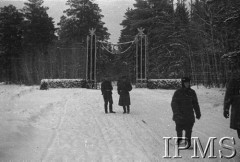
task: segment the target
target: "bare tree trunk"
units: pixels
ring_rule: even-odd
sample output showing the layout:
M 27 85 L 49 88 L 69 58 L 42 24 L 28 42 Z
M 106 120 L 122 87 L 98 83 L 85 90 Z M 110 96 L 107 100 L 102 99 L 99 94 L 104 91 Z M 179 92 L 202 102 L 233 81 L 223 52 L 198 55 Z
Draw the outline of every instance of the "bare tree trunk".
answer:
M 190 19 L 192 19 L 192 12 L 193 14 L 192 9 L 192 4 L 193 6 L 192 0 L 190 2 Z
M 24 74 L 26 78 L 26 83 L 28 84 L 32 84 L 32 78 L 31 73 L 28 66 L 28 62 L 31 66 L 31 62 L 26 59 L 28 58 L 25 58 L 23 62 L 24 66 Z M 28 59 L 31 60 L 31 59 L 32 58 Z
M 190 47 L 188 43 L 188 53 L 190 62 L 191 70 L 191 74 L 193 78 L 194 83 L 195 82 L 194 73 L 193 61 L 191 55 Z
M 212 51 L 214 60 L 215 72 L 215 76 L 213 77 L 217 78 L 215 80 L 215 85 L 216 83 L 219 88 L 219 73 L 218 75 L 219 71 L 218 68 L 216 55 L 215 51 L 214 38 L 213 19 L 212 13 L 210 11 L 210 21 L 211 27 L 210 25 L 211 29 L 211 35 L 212 47 Z
M 208 75 L 207 80 L 207 84 L 210 88 L 211 87 L 212 77 L 211 78 L 212 75 L 210 63 L 210 57 L 208 53 L 208 52 L 205 51 L 207 55 L 207 66 L 208 64 L 207 69 L 207 73 L 206 74 Z
M 202 53 L 204 52 L 200 53 L 201 61 L 201 67 L 202 71 L 201 69 L 202 73 L 202 77 L 200 78 L 204 78 L 203 79 L 202 83 L 205 87 L 206 83 L 206 77 L 205 66 L 204 61 L 205 63 L 204 57 L 204 53 Z

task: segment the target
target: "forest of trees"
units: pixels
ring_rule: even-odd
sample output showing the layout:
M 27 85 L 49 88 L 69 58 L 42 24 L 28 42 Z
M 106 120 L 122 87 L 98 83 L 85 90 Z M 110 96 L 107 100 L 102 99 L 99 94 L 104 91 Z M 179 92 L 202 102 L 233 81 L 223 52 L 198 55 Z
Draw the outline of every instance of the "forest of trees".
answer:
M 118 42 L 126 42 L 134 40 L 138 32 L 137 28 L 144 27 L 144 32 L 148 38 L 148 78 L 160 79 L 165 78 L 179 78 L 183 76 L 190 76 L 195 83 L 202 84 L 209 86 L 217 86 L 224 85 L 228 79 L 232 66 L 220 58 L 227 53 L 240 51 L 240 0 L 178 0 L 176 4 L 171 0 L 135 0 L 134 7 L 126 10 L 125 17 L 121 24 L 123 28 Z M 41 79 L 50 78 L 77 78 L 82 77 L 81 71 L 86 67 L 80 65 L 78 60 L 84 60 L 84 56 L 79 56 L 78 53 L 84 53 L 86 44 L 86 37 L 89 33 L 89 29 L 96 28 L 96 33 L 99 40 L 108 40 L 110 35 L 107 30 L 102 21 L 103 16 L 98 5 L 91 0 L 67 0 L 68 9 L 64 11 L 57 28 L 54 25 L 53 19 L 47 13 L 48 7 L 43 6 L 43 0 L 28 0 L 22 9 L 18 9 L 12 5 L 0 7 L 0 82 L 31 84 L 39 84 Z M 98 69 L 99 73 L 109 73 L 117 75 L 128 74 L 134 81 L 135 73 L 135 48 L 131 48 L 128 52 L 120 55 L 110 55 L 105 51 L 98 49 L 99 54 L 98 59 Z M 71 58 L 76 62 L 66 62 L 66 60 Z
M 120 41 L 128 41 L 134 38 L 137 33 L 137 28 L 141 27 L 145 28 L 145 33 L 148 37 L 148 54 L 149 52 L 148 75 L 149 78 L 179 78 L 183 76 L 190 76 L 195 83 L 200 83 L 209 86 L 216 86 L 225 85 L 226 82 L 233 67 L 222 59 L 220 58 L 225 54 L 231 52 L 238 52 L 240 49 L 240 1 L 236 0 L 190 0 L 192 1 L 178 0 L 176 5 L 172 0 L 135 0 L 134 9 L 129 8 L 125 14 L 125 18 L 121 24 L 124 27 L 121 33 Z M 134 57 L 129 57 L 128 64 L 134 65 L 135 59 Z M 126 54 L 126 57 L 131 55 Z
M 40 83 L 41 79 L 48 78 L 78 78 L 83 75 L 81 73 L 85 67 L 81 65 L 81 60 L 83 63 L 85 51 L 83 46 L 86 42 L 86 37 L 90 28 L 96 28 L 98 36 L 99 36 L 103 39 L 109 39 L 109 34 L 102 20 L 101 9 L 91 0 L 67 0 L 66 5 L 70 8 L 64 11 L 57 29 L 54 25 L 53 19 L 47 13 L 48 7 L 43 6 L 43 0 L 29 0 L 24 3 L 24 7 L 18 10 L 14 5 L 5 6 L 0 8 L 0 78 L 1 82 L 25 84 L 31 85 Z

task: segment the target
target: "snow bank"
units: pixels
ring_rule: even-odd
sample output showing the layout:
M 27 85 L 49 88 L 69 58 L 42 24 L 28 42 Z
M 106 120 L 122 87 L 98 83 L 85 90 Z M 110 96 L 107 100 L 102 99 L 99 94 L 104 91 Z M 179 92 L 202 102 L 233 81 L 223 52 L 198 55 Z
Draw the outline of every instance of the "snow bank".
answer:
M 40 89 L 45 90 L 43 89 L 54 88 L 85 88 L 86 86 L 86 80 L 82 79 L 42 79 L 41 82 Z
M 171 99 L 175 90 L 138 88 L 134 88 L 130 93 L 131 101 L 131 110 L 130 114 L 122 115 L 123 109 L 118 104 L 119 96 L 115 86 L 113 92 L 113 109 L 117 114 L 105 114 L 103 98 L 100 90 L 77 88 L 68 89 L 64 88 L 55 89 L 51 89 L 47 91 L 40 91 L 38 87 L 32 86 L 0 85 L 0 157 L 0 161 L 93 161 L 179 161 L 191 162 L 194 161 L 201 162 L 211 160 L 206 158 L 192 159 L 193 154 L 193 150 L 181 150 L 180 154 L 183 158 L 173 159 L 164 159 L 165 151 L 165 143 L 163 137 L 176 137 L 175 124 L 172 120 Z M 229 119 L 224 118 L 222 112 L 225 89 L 207 89 L 202 86 L 194 86 L 192 87 L 196 92 L 198 97 L 202 115 L 201 119 L 196 121 L 193 130 L 193 136 L 201 139 L 204 148 L 207 144 L 209 137 L 217 137 L 215 148 L 217 158 L 211 161 L 229 161 L 240 162 L 240 146 L 236 131 L 229 128 Z M 234 137 L 236 140 L 234 147 L 237 151 L 237 155 L 232 159 L 220 159 L 218 156 L 218 150 L 229 151 L 220 147 L 218 143 L 219 139 L 224 136 L 229 137 Z M 174 156 L 174 144 L 169 147 L 170 156 Z M 228 151 L 225 155 L 231 155 Z
M 152 89 L 177 89 L 181 87 L 181 79 L 149 79 L 147 84 L 147 88 Z

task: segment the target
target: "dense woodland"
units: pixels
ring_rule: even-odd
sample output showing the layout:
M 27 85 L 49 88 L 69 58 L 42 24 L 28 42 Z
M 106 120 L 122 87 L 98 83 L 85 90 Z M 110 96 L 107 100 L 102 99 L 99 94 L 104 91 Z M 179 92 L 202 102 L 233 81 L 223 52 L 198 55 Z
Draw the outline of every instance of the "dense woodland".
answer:
M 229 77 L 231 70 L 236 67 L 222 59 L 223 55 L 230 52 L 236 52 L 240 51 L 240 0 L 194 0 L 190 1 L 180 0 L 176 3 L 171 0 L 136 0 L 133 8 L 127 8 L 124 19 L 121 24 L 123 28 L 118 42 L 125 42 L 132 41 L 138 33 L 137 28 L 143 27 L 148 39 L 148 78 L 158 79 L 169 78 L 179 78 L 183 76 L 190 76 L 195 83 L 202 84 L 209 86 L 220 86 L 225 84 Z M 69 8 L 65 10 L 57 28 L 54 25 L 53 19 L 47 13 L 48 7 L 43 5 L 43 0 L 28 0 L 22 9 L 17 9 L 15 6 L 11 5 L 0 8 L 0 81 L 10 83 L 39 84 L 41 79 L 50 78 L 84 78 L 85 64 L 86 38 L 89 33 L 89 29 L 96 28 L 96 33 L 99 40 L 106 41 L 109 39 L 109 34 L 101 19 L 103 16 L 98 5 L 91 0 L 67 0 L 66 4 Z M 128 75 L 134 82 L 135 72 L 135 49 L 134 45 L 130 50 L 123 54 L 117 54 L 113 55 L 98 47 L 98 79 L 107 74 L 113 75 L 114 79 L 122 75 Z M 122 49 L 127 48 L 122 45 Z

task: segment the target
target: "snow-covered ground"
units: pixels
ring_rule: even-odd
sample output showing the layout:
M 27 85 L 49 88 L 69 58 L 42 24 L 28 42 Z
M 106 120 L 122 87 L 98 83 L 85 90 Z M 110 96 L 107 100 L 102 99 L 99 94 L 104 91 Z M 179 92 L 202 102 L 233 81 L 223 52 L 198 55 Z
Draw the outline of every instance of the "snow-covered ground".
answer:
M 119 97 L 115 88 L 113 92 L 114 106 L 114 110 L 117 114 L 104 114 L 103 99 L 100 90 L 82 89 L 59 89 L 39 90 L 39 87 L 34 86 L 0 85 L 0 161 L 65 161 L 101 161 L 105 162 L 110 161 L 185 161 L 240 161 L 240 141 L 237 137 L 236 131 L 229 129 L 229 119 L 225 119 L 222 115 L 222 107 L 225 89 L 207 89 L 203 87 L 193 87 L 197 93 L 202 114 L 202 118 L 196 121 L 193 130 L 193 137 L 199 137 L 204 148 L 209 137 L 217 137 L 215 144 L 215 154 L 218 158 L 209 159 L 201 157 L 198 150 L 199 159 L 190 159 L 193 154 L 193 150 L 180 150 L 180 154 L 183 158 L 173 159 L 175 158 L 164 159 L 165 151 L 165 145 L 163 137 L 175 137 L 176 135 L 174 122 L 172 120 L 172 111 L 170 105 L 171 100 L 174 90 L 163 90 L 133 89 L 130 94 L 131 96 L 131 114 L 122 114 L 122 108 L 117 105 Z M 228 155 L 232 153 L 220 147 L 218 143 L 221 137 L 235 137 L 236 144 L 232 145 L 237 151 L 237 155 L 231 159 L 219 159 L 219 150 L 223 150 L 224 154 Z M 169 151 L 170 156 L 174 156 L 174 143 L 172 140 Z

